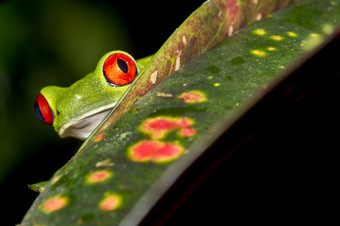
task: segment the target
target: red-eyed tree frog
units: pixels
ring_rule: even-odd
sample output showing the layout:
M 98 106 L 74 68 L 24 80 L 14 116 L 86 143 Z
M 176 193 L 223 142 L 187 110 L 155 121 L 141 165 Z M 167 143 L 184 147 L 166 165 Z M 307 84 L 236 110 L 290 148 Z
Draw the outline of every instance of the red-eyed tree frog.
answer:
M 45 123 L 53 126 L 61 138 L 71 136 L 82 140 L 87 138 L 113 108 L 126 91 L 138 74 L 146 65 L 150 60 L 152 56 L 146 57 L 142 59 L 135 61 L 132 56 L 122 51 L 111 51 L 103 56 L 100 60 L 95 70 L 70 86 L 65 88 L 54 86 L 48 86 L 42 89 L 39 94 L 34 103 L 34 110 L 38 118 Z

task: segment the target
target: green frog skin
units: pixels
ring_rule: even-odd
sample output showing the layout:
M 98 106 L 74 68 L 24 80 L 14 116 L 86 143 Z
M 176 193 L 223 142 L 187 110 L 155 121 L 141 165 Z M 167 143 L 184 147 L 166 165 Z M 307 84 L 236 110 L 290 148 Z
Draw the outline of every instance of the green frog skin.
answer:
M 153 56 L 146 57 L 135 61 L 132 56 L 125 52 L 121 51 L 111 51 L 103 56 L 99 61 L 95 70 L 68 87 L 48 86 L 43 88 L 34 103 L 34 109 L 38 119 L 45 123 L 53 126 L 58 135 L 62 138 L 71 136 L 83 140 L 87 138 L 92 132 L 103 120 L 113 108 L 128 89 L 131 84 L 138 74 L 146 65 Z

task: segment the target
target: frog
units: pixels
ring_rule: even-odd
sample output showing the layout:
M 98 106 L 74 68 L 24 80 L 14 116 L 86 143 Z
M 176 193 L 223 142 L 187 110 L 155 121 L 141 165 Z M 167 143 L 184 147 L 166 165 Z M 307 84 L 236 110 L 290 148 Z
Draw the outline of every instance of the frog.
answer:
M 43 87 L 34 102 L 34 111 L 38 119 L 45 124 L 52 125 L 60 138 L 73 137 L 83 140 L 87 139 L 89 136 L 107 116 L 127 91 L 133 82 L 138 77 L 139 72 L 143 70 L 154 55 L 152 55 L 136 60 L 128 53 L 120 50 L 115 50 L 107 53 L 100 59 L 94 71 L 88 74 L 68 87 L 50 86 Z

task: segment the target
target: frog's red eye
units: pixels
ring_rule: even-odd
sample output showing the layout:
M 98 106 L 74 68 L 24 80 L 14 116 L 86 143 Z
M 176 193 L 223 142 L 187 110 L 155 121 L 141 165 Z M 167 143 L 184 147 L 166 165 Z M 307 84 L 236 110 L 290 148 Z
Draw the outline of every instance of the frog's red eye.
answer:
M 38 118 L 38 119 L 47 124 L 52 124 L 54 119 L 54 114 L 50 106 L 45 97 L 41 94 L 39 94 L 34 103 L 34 109 L 35 113 Z
M 103 68 L 103 72 L 106 79 L 108 83 L 112 86 L 123 86 L 128 84 L 132 82 L 135 78 L 138 73 L 138 71 L 136 63 L 132 57 L 126 54 L 122 53 L 114 53 L 107 57 L 104 63 Z

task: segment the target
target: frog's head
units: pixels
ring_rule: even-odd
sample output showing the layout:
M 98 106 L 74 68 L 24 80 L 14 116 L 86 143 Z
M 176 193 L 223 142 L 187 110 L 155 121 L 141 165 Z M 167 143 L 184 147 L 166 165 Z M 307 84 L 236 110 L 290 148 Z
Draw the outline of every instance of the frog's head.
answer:
M 87 75 L 83 78 L 73 84 L 69 87 L 65 88 L 54 86 L 50 86 L 43 88 L 34 103 L 34 109 L 37 116 L 42 122 L 52 125 L 58 133 L 60 137 L 66 137 L 70 136 L 85 140 L 106 116 L 126 91 L 133 80 L 134 80 L 138 73 L 137 63 L 129 54 L 119 51 L 113 51 L 104 55 L 99 62 L 94 72 Z

